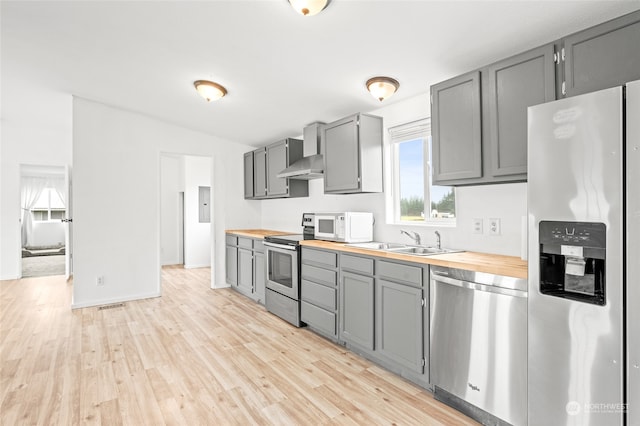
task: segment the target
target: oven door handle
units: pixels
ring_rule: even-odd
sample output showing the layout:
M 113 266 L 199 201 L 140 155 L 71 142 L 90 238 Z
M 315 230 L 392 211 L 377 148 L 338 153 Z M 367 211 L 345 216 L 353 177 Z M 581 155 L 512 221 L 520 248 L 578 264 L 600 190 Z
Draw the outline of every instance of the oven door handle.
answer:
M 296 251 L 295 247 L 294 247 L 287 245 L 280 244 L 269 242 L 264 242 L 264 245 L 270 247 L 281 249 L 289 251 Z

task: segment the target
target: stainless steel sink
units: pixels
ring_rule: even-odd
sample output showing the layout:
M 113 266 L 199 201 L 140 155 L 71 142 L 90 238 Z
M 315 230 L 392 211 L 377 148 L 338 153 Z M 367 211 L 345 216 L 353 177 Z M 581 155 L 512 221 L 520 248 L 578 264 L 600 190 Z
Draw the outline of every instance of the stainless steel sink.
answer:
M 367 243 L 357 243 L 347 244 L 347 246 L 373 250 L 383 251 L 393 253 L 421 256 L 426 256 L 451 253 L 462 252 L 462 250 L 432 247 L 416 246 L 409 245 L 398 243 L 371 242 Z
M 409 247 L 408 245 L 399 243 L 370 242 L 365 243 L 356 243 L 346 244 L 347 246 L 366 249 L 377 250 L 392 250 L 405 248 Z
M 408 246 L 407 247 L 389 250 L 386 250 L 390 252 L 406 254 L 424 256 L 452 253 L 460 252 L 463 250 L 458 250 L 442 248 L 433 247 L 413 246 Z

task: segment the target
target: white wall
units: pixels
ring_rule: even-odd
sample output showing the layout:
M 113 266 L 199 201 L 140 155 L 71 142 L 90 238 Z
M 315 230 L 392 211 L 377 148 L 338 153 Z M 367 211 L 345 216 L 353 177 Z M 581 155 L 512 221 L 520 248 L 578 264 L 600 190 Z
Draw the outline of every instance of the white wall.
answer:
M 207 157 L 186 156 L 184 160 L 185 180 L 185 215 L 184 219 L 185 229 L 185 242 L 184 265 L 187 268 L 209 267 L 211 263 L 211 223 L 199 223 L 199 186 L 211 186 L 211 158 Z M 216 194 L 211 194 L 213 198 Z
M 309 198 L 262 201 L 262 220 L 261 224 L 263 228 L 300 232 L 300 220 L 303 212 L 351 211 L 373 211 L 376 222 L 374 229 L 374 239 L 381 241 L 398 242 L 411 242 L 407 237 L 400 234 L 400 229 L 413 230 L 422 235 L 423 244 L 431 245 L 436 243 L 435 229 L 441 233 L 443 246 L 473 251 L 519 256 L 521 255 L 521 217 L 526 215 L 527 192 L 525 183 L 505 184 L 456 188 L 457 214 L 457 224 L 456 228 L 429 226 L 400 226 L 386 223 L 386 194 L 389 190 L 389 168 L 385 162 L 385 193 L 345 195 L 323 195 L 323 179 L 310 180 Z M 385 147 L 389 143 L 387 128 L 430 116 L 430 109 L 428 93 L 370 112 L 384 118 Z M 488 218 L 500 218 L 502 231 L 500 236 L 489 236 L 488 231 Z M 484 234 L 472 234 L 473 218 L 484 218 Z
M 213 226 L 214 256 L 212 260 L 212 287 L 224 287 L 224 229 L 254 227 L 261 208 L 243 199 L 243 185 L 242 154 L 252 147 L 220 140 L 211 136 L 165 123 L 146 116 L 121 110 L 76 97 L 73 104 L 74 212 L 74 284 L 73 307 L 81 307 L 160 295 L 160 163 L 161 153 L 175 153 L 212 157 Z M 99 287 L 95 283 L 98 276 L 104 277 L 104 285 Z

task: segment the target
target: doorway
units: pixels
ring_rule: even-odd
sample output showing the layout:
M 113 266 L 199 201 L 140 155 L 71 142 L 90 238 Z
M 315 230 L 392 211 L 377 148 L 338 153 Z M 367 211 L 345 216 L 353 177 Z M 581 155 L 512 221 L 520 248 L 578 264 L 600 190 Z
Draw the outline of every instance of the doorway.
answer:
M 21 197 L 20 204 L 21 212 L 20 229 L 21 233 L 20 256 L 20 269 L 22 278 L 43 276 L 64 275 L 69 270 L 68 257 L 68 226 L 66 221 L 70 204 L 68 187 L 69 183 L 67 168 L 63 166 L 25 165 L 20 165 L 20 191 Z
M 210 187 L 212 176 L 212 157 L 179 154 L 161 153 L 160 161 L 160 267 L 178 267 L 187 269 L 204 268 L 210 268 L 213 248 L 212 228 L 210 222 L 202 222 L 201 187 Z M 206 207 L 211 217 L 211 194 Z

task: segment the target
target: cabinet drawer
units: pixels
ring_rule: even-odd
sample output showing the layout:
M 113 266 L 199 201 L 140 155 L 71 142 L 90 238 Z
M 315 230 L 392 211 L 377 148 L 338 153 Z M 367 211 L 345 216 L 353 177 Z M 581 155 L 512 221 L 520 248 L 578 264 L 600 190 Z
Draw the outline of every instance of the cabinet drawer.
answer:
M 337 286 L 337 275 L 336 271 L 324 269 L 309 265 L 302 265 L 302 278 L 318 283 L 333 287 Z
M 336 268 L 337 264 L 337 255 L 336 253 L 317 250 L 303 248 L 302 253 L 302 263 L 309 264 L 315 264 L 319 266 L 325 266 L 331 268 Z
M 303 279 L 301 285 L 301 299 L 328 310 L 335 311 L 336 307 L 336 289 L 325 286 Z
M 236 246 L 238 243 L 238 237 L 236 236 L 230 235 L 226 235 L 226 245 L 231 245 Z
M 419 287 L 422 286 L 422 267 L 406 265 L 384 261 L 377 261 L 377 272 L 379 277 L 392 281 L 404 283 Z
M 304 301 L 301 301 L 301 320 L 311 327 L 324 332 L 332 336 L 337 336 L 336 323 L 336 315 L 323 309 L 319 308 Z
M 265 296 L 265 305 L 270 306 L 269 311 L 288 322 L 298 327 L 300 326 L 300 310 L 299 303 L 290 298 L 280 294 L 270 289 L 266 289 Z
M 238 237 L 238 246 L 243 248 L 252 249 L 253 247 L 253 240 L 249 238 Z
M 254 251 L 260 252 L 262 253 L 265 251 L 263 241 L 261 240 L 253 240 L 253 247 Z
M 374 260 L 370 258 L 365 258 L 347 255 L 341 255 L 340 262 L 341 260 L 341 269 L 353 271 L 369 275 L 373 275 L 374 265 Z

